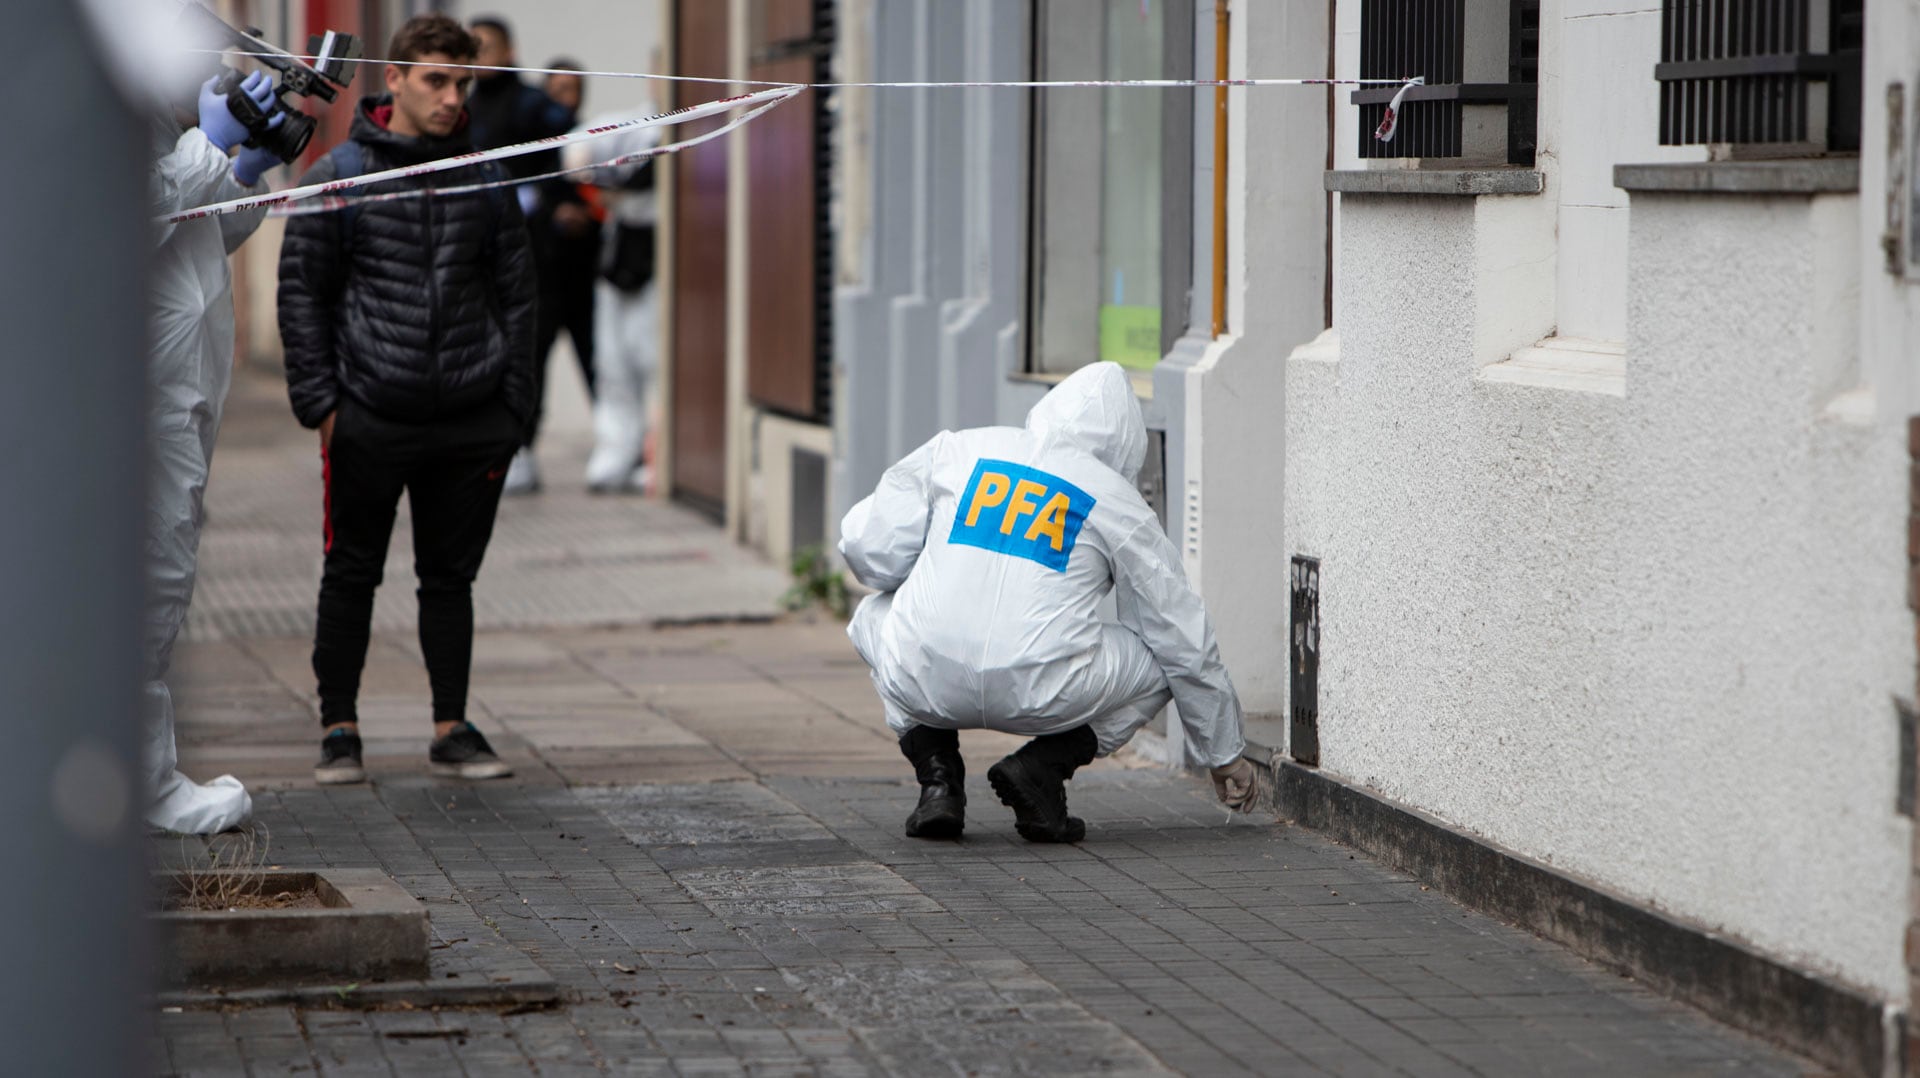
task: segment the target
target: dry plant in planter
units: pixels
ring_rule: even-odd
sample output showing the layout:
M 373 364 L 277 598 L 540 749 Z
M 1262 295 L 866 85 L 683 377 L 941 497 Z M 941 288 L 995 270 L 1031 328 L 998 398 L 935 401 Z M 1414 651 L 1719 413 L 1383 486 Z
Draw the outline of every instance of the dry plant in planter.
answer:
M 271 831 L 263 822 L 255 821 L 236 831 L 212 836 L 206 843 L 204 859 L 187 857 L 184 837 L 182 841 L 183 865 L 176 874 L 177 886 L 173 908 L 184 911 L 275 908 L 298 904 L 311 893 L 265 892 L 266 868 L 271 850 Z

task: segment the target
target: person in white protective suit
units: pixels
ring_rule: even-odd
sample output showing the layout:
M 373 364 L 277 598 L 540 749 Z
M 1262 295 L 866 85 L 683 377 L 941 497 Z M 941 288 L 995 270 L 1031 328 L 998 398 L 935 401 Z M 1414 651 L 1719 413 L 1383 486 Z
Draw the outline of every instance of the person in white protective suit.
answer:
M 1252 808 L 1253 766 L 1243 758 L 1242 713 L 1200 598 L 1187 584 L 1173 545 L 1135 486 L 1148 441 L 1138 402 L 1121 367 L 1102 362 L 1075 372 L 1033 407 L 1023 429 L 998 427 L 941 433 L 887 471 L 873 494 L 852 508 L 842 522 L 839 550 L 857 579 L 880 592 L 863 600 L 848 629 L 923 790 L 905 828 L 909 837 L 954 838 L 964 829 L 964 771 L 957 730 L 983 727 L 1033 738 L 989 769 L 988 779 L 1024 837 L 1035 842 L 1077 842 L 1086 835 L 1084 821 L 1067 814 L 1065 783 L 1077 768 L 1118 749 L 1172 699 L 1193 756 L 1211 768 L 1219 798 L 1234 809 Z M 1102 621 L 1098 607 L 1113 590 L 1119 622 Z
M 645 461 L 650 412 L 649 393 L 656 375 L 658 349 L 654 271 L 656 207 L 654 158 L 634 163 L 590 170 L 587 181 L 599 187 L 608 209 L 602 240 L 602 269 L 595 283 L 593 446 L 584 471 L 587 488 L 595 493 L 644 492 L 650 483 Z M 602 138 L 569 145 L 562 150 L 564 166 L 575 169 L 653 148 L 658 142 L 657 128 L 629 128 Z M 582 126 L 600 126 L 653 115 L 650 105 L 597 118 Z
M 145 769 L 151 801 L 145 816 L 151 827 L 201 835 L 238 827 L 250 818 L 252 803 L 243 785 L 230 774 L 199 785 L 178 772 L 171 694 L 166 683 L 172 652 L 192 599 L 205 492 L 214 445 L 231 379 L 235 327 L 228 256 L 250 236 L 265 213 L 263 209 L 157 226 L 151 291 L 148 423 L 151 452 L 146 544 L 148 587 L 144 641 Z M 150 209 L 154 218 L 263 191 L 261 174 L 280 161 L 268 150 L 247 148 L 232 158 L 228 154 L 248 137 L 209 79 L 199 90 L 197 127 L 183 127 L 170 108 L 157 109 L 151 122 L 155 160 L 150 172 Z M 255 72 L 240 87 L 264 107 L 273 91 L 266 74 Z

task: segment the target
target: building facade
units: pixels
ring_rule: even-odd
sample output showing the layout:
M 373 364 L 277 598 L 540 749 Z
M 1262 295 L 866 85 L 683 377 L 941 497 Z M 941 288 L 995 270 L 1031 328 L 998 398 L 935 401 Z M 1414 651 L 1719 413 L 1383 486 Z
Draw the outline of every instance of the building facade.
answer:
M 1204 596 L 1251 720 L 1250 739 L 1288 782 L 1330 785 L 1585 891 L 1540 889 L 1524 923 L 1851 1071 L 1900 1055 L 1920 955 L 1912 816 L 1920 503 L 1920 9 L 1907 2 L 1776 0 L 1728 9 L 1681 0 L 677 0 L 629 12 L 632 34 L 559 36 L 591 66 L 646 67 L 638 45 L 592 54 L 593 40 L 662 41 L 678 73 L 773 82 L 1422 76 L 1390 144 L 1372 138 L 1393 88 L 851 89 L 806 94 L 731 138 L 676 157 L 662 193 L 663 430 L 657 463 L 668 489 L 776 558 L 821 543 L 888 465 L 943 428 L 1015 423 L 1066 372 L 1099 359 L 1129 366 L 1155 438 L 1145 484 Z M 421 2 L 253 3 L 223 6 L 283 42 L 326 27 L 383 37 Z M 242 252 L 243 348 L 273 353 L 271 227 Z M 1708 941 L 1747 982 L 1632 951 L 1629 927 L 1656 923 L 1667 938 Z M 544 61 L 545 9 L 496 3 L 522 26 L 524 61 Z M 1446 878 L 1449 868 L 1408 855 L 1407 868 Z
M 1896 1050 L 1910 993 L 1905 941 L 1914 917 L 1911 718 L 1917 653 L 1903 530 L 1911 518 L 1909 419 L 1918 412 L 1914 120 L 1920 17 L 1909 5 L 1793 0 L 1755 7 L 1752 20 L 1679 0 L 1335 0 L 1330 4 L 841 1 L 834 67 L 853 81 L 1428 75 L 1407 100 L 1392 144 L 1371 139 L 1393 87 L 1163 90 L 848 90 L 832 106 L 832 397 L 825 490 L 795 486 L 767 416 L 745 450 L 747 536 L 781 554 L 802 500 L 820 500 L 821 539 L 891 462 L 941 428 L 1013 422 L 1067 369 L 1101 358 L 1132 366 L 1157 443 L 1153 494 L 1208 603 L 1263 754 L 1438 824 L 1698 938 L 1715 940 L 1853 1016 L 1828 1030 L 1770 1031 L 1843 1066 Z M 1749 1026 L 1771 1021 L 1729 988 L 1688 997 Z M 1587 948 L 1627 969 L 1641 959 Z
M 1915 413 L 1907 184 L 1888 182 L 1910 155 L 1912 116 L 1894 113 L 1917 68 L 1910 8 L 1833 1 L 1726 8 L 1649 0 L 1436 3 L 1455 38 L 1409 26 L 1408 6 L 1344 0 L 1335 6 L 1334 57 L 1341 76 L 1379 76 L 1410 57 L 1443 75 L 1410 96 L 1393 149 L 1368 137 L 1382 105 L 1364 93 L 1335 110 L 1332 324 L 1313 342 L 1261 339 L 1286 370 L 1285 523 L 1277 556 L 1310 558 L 1317 643 L 1312 699 L 1293 701 L 1285 752 L 1333 777 L 1819 983 L 1861 1016 L 1862 1055 L 1894 1053 L 1910 990 L 1903 945 L 1911 915 L 1913 622 L 1901 535 L 1909 510 L 1908 417 Z M 1655 969 L 1650 979 L 1843 1066 L 1860 1062 L 1805 1010 L 1778 1024 Z M 1241 234 L 1250 253 L 1287 236 L 1250 213 Z

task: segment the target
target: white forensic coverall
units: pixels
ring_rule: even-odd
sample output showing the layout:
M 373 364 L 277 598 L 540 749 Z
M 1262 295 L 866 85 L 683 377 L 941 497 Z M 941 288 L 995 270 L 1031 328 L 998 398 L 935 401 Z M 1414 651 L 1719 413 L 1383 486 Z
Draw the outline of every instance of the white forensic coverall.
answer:
M 255 230 L 264 214 L 264 209 L 156 227 L 151 308 L 148 423 L 151 453 L 146 541 L 148 588 L 144 649 L 146 743 L 143 761 L 153 799 L 145 817 L 151 826 L 186 833 L 212 833 L 238 826 L 251 817 L 251 799 L 239 780 L 225 774 L 205 785 L 193 783 L 177 770 L 172 701 L 164 679 L 193 594 L 205 488 L 233 362 L 235 328 L 228 256 Z M 153 123 L 156 160 L 150 174 L 150 209 L 155 217 L 260 191 L 242 186 L 232 173 L 232 161 L 196 128 L 184 130 L 167 115 L 156 114 Z
M 657 277 L 635 292 L 624 292 L 602 277 L 595 280 L 595 398 L 592 411 L 594 445 L 586 465 L 585 480 L 592 490 L 639 489 L 650 418 L 650 393 L 657 372 L 658 326 L 656 315 Z M 604 249 L 610 254 L 618 225 L 654 225 L 657 211 L 655 191 L 624 191 L 621 186 L 648 162 L 591 170 L 590 182 L 600 186 L 610 209 L 603 236 Z M 562 150 L 563 167 L 584 169 L 595 160 L 607 160 L 653 148 L 658 142 L 657 128 L 630 128 L 601 138 L 569 145 Z M 653 116 L 650 105 L 638 109 L 597 118 L 579 129 Z
M 848 633 L 869 666 L 893 732 L 903 735 L 916 724 L 955 729 L 981 727 L 1035 737 L 1090 723 L 1103 756 L 1116 750 L 1173 699 L 1193 758 L 1213 768 L 1232 764 L 1243 752 L 1242 713 L 1200 598 L 1187 584 L 1174 546 L 1135 486 L 1148 441 L 1141 411 L 1124 371 L 1114 363 L 1099 363 L 1074 373 L 1033 407 L 1023 428 L 998 427 L 941 433 L 885 473 L 875 492 L 845 515 L 839 549 L 857 579 L 880 592 L 861 602 Z M 1102 621 L 1097 609 L 1109 589 L 1115 592 L 1118 624 Z

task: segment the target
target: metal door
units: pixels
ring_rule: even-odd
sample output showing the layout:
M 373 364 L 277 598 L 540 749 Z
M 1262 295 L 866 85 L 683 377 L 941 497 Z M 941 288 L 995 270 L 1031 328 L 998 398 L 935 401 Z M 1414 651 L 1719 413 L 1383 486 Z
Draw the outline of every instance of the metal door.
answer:
M 824 360 L 829 351 L 830 313 L 822 301 L 830 294 L 830 243 L 826 236 L 827 192 L 820 167 L 827 159 L 820 94 L 812 90 L 753 123 L 747 133 L 750 161 L 747 372 L 749 396 L 756 404 L 796 418 L 824 421 L 829 383 Z M 831 40 L 832 4 L 827 0 L 755 0 L 751 79 L 769 82 L 821 82 Z
M 677 498 L 718 515 L 724 510 L 726 482 L 727 226 L 728 139 L 718 139 L 671 156 L 674 180 L 672 296 L 673 321 L 670 437 L 672 441 L 670 490 Z M 707 0 L 675 0 L 674 65 L 677 73 L 722 78 L 728 74 L 728 5 Z M 674 82 L 674 106 L 686 107 L 727 96 L 731 91 L 727 84 Z M 716 117 L 678 131 L 682 137 L 723 124 L 725 117 Z

